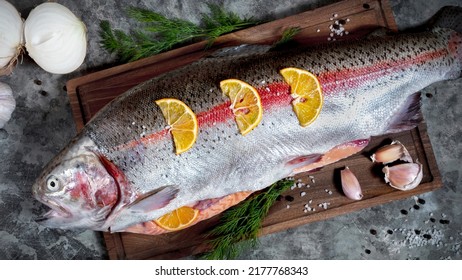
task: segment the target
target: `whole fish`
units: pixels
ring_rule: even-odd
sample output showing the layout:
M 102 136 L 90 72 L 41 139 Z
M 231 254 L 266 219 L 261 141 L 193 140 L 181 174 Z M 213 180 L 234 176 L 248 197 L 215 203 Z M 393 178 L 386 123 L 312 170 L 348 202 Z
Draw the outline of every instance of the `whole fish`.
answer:
M 189 205 L 205 211 L 225 199 L 227 206 L 283 178 L 328 164 L 357 152 L 366 146 L 370 137 L 413 128 L 421 119 L 419 90 L 435 82 L 459 77 L 462 69 L 462 55 L 461 14 L 459 9 L 456 14 L 447 12 L 448 21 L 459 30 L 440 27 L 428 32 L 390 36 L 371 36 L 363 40 L 317 47 L 249 55 L 208 58 L 154 78 L 128 91 L 103 108 L 56 158 L 51 161 L 33 186 L 34 197 L 52 209 L 40 220 L 44 226 L 60 228 L 81 228 L 113 232 L 130 230 L 141 232 L 140 226 L 180 207 Z M 317 119 L 309 127 L 301 127 L 292 109 L 289 85 L 284 82 L 278 71 L 288 66 L 309 70 L 318 77 L 324 96 L 324 105 Z M 230 101 L 220 91 L 219 82 L 230 78 L 240 79 L 254 86 L 260 94 L 264 112 L 262 122 L 246 136 L 240 134 L 230 107 Z M 163 98 L 176 98 L 187 104 L 197 115 L 199 131 L 195 145 L 187 152 L 176 156 L 172 139 L 160 109 L 154 101 Z

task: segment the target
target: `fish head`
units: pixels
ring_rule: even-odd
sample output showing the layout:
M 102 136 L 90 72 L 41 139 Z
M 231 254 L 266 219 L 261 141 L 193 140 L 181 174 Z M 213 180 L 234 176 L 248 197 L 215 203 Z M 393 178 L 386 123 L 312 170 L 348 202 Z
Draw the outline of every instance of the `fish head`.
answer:
M 97 230 L 104 230 L 101 227 L 107 217 L 118 201 L 118 186 L 115 180 L 100 161 L 98 156 L 79 141 L 71 147 L 64 150 L 54 159 L 49 163 L 33 186 L 32 191 L 35 198 L 52 209 L 36 221 L 42 225 L 48 227 L 66 229 L 78 229 L 83 228 Z

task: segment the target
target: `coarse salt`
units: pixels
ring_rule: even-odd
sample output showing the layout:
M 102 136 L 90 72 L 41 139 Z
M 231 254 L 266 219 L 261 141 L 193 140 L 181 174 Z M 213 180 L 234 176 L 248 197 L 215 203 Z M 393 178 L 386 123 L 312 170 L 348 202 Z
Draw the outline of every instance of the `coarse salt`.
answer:
M 300 195 L 302 197 L 306 195 L 306 192 L 301 192 Z

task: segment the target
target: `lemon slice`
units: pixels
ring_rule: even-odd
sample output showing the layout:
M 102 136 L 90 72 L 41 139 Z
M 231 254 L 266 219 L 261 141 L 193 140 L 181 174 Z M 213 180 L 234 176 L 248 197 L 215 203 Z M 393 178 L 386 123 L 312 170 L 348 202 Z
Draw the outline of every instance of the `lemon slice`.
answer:
M 305 127 L 314 122 L 320 113 L 323 105 L 323 96 L 321 87 L 317 77 L 308 71 L 296 68 L 284 68 L 280 72 L 284 79 L 291 87 L 291 94 L 294 99 L 292 100 L 293 109 L 299 121 L 301 126 Z
M 233 79 L 228 79 L 220 82 L 220 87 L 224 95 L 228 96 L 231 101 L 231 108 L 235 117 L 235 120 L 242 135 L 246 135 L 259 124 L 262 118 L 263 110 L 260 97 L 256 89 L 241 80 Z
M 171 231 L 177 231 L 183 229 L 187 227 L 191 224 L 198 218 L 199 210 L 186 206 L 177 209 L 171 212 L 166 214 L 154 221 L 157 225 L 166 230 Z
M 179 100 L 171 98 L 166 98 L 155 101 L 158 106 L 159 106 L 166 121 L 173 138 L 176 150 L 176 154 L 182 153 L 190 149 L 194 144 L 196 140 L 198 132 L 198 126 L 197 119 L 193 111 L 185 104 Z

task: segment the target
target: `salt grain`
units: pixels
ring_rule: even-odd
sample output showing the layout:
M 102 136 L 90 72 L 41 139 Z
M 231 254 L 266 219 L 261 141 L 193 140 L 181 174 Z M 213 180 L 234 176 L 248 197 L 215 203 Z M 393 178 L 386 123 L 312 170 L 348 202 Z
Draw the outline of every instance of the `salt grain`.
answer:
M 331 195 L 333 194 L 333 192 L 329 190 L 328 194 Z
M 306 192 L 301 192 L 300 195 L 302 197 L 306 195 Z
M 289 209 L 290 207 L 290 205 L 286 205 L 286 208 Z
M 335 13 L 333 16 L 334 18 L 338 17 L 338 14 Z
M 322 30 L 318 29 L 315 31 L 319 33 L 319 32 Z

